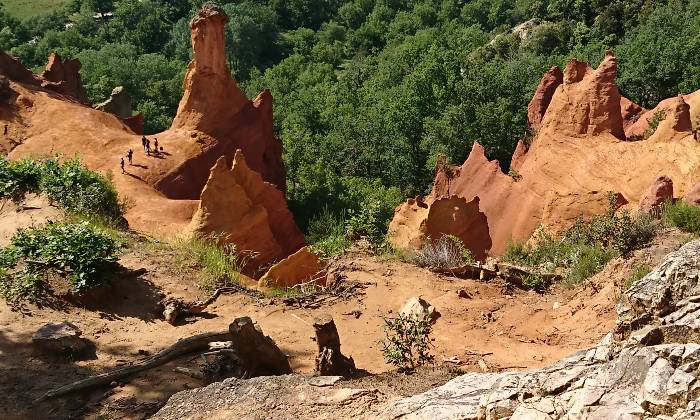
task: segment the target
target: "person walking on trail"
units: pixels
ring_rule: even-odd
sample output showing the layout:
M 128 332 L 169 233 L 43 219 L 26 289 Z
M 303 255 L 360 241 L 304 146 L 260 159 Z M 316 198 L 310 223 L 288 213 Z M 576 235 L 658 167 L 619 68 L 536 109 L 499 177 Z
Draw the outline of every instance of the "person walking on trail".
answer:
M 150 140 L 146 139 L 145 149 L 148 156 L 149 155 L 150 157 Z
M 142 136 L 142 146 L 144 150 L 145 151 L 146 151 L 147 143 L 148 140 L 147 139 L 145 136 Z
M 158 146 L 158 142 L 157 138 L 154 138 L 154 153 L 157 154 L 158 154 L 159 150 Z
M 123 175 L 125 172 L 125 162 L 123 156 L 120 160 L 120 165 L 122 173 Z
M 128 162 L 129 160 L 129 165 L 132 165 L 133 154 L 133 150 L 131 149 L 129 149 L 127 154 Z

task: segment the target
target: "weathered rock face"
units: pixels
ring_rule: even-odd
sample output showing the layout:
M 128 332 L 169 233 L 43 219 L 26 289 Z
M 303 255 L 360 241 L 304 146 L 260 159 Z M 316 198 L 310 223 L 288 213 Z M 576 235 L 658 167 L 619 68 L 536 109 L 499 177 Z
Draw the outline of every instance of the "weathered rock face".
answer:
M 700 205 L 700 182 L 696 184 L 695 184 L 685 196 L 683 199 L 688 203 L 698 205 Z
M 42 80 L 42 87 L 52 90 L 56 92 L 76 99 L 83 104 L 87 103 L 87 95 L 80 78 L 80 74 L 81 64 L 79 60 L 73 59 L 62 60 L 58 53 L 52 52 L 49 57 L 48 63 L 44 71 L 40 76 Z
M 545 110 L 538 130 L 527 146 L 521 140 L 512 157 L 511 168 L 518 172 L 511 177 L 502 172 L 498 162 L 488 160 L 483 147 L 475 143 L 466 161 L 460 167 L 440 166 L 436 175 L 432 192 L 425 202 L 426 208 L 414 207 L 411 213 L 407 204 L 397 211 L 389 239 L 397 246 L 411 248 L 427 235 L 427 227 L 420 224 L 436 201 L 456 196 L 468 201 L 479 197 L 479 209 L 487 220 L 489 235 L 482 238 L 492 243 L 490 255 L 496 256 L 504 251 L 509 241 L 526 241 L 535 230 L 544 224 L 552 233 L 561 233 L 578 219 L 604 213 L 608 206 L 608 192 L 617 193 L 618 204 L 630 203 L 632 207 L 637 207 L 655 178 L 665 175 L 674 180 L 676 195 L 683 196 L 700 177 L 700 142 L 694 141 L 689 124 L 700 116 L 700 91 L 664 101 L 656 108 L 668 109 L 667 116 L 647 141 L 627 141 L 622 127 L 627 127 L 628 135 L 644 131 L 655 110 L 646 111 L 620 95 L 615 84 L 616 60 L 609 53 L 597 69 L 575 60 L 569 63 L 562 75 L 563 82 L 557 86 L 547 107 L 546 100 L 533 100 L 530 110 L 531 120 L 536 123 L 540 110 Z M 536 94 L 537 98 L 546 98 L 544 86 L 557 85 L 556 71 L 549 70 Z
M 82 332 L 77 326 L 69 322 L 64 321 L 60 323 L 49 323 L 42 326 L 32 337 L 32 342 L 37 346 L 44 350 L 54 353 L 59 356 L 68 353 L 73 354 L 82 352 L 90 345 L 89 341 L 81 336 Z
M 253 170 L 261 174 L 264 180 L 272 183 L 283 192 L 286 188 L 281 143 L 273 134 L 272 97 L 268 90 L 263 92 L 253 101 L 248 100 L 243 92 L 239 89 L 226 64 L 224 25 L 229 20 L 223 10 L 207 3 L 190 22 L 194 59 L 190 62 L 184 82 L 184 93 L 171 129 L 190 132 L 193 138 L 197 137 L 196 132 L 204 133 L 209 140 L 203 144 L 199 151 L 171 170 L 156 183 L 156 187 L 168 197 L 180 199 L 196 199 L 206 182 L 209 170 L 220 156 L 226 156 L 230 161 L 237 149 L 243 150 L 248 163 Z
M 699 418 L 700 406 L 697 399 L 700 395 L 700 291 L 700 241 L 694 241 L 668 257 L 664 263 L 629 289 L 618 307 L 619 318 L 618 341 L 611 332 L 595 347 L 578 352 L 547 368 L 529 372 L 487 373 L 472 373 L 459 377 L 436 389 L 398 401 L 386 414 L 386 418 L 477 419 L 493 419 L 507 417 L 514 419 L 558 419 L 647 418 L 657 415 L 667 415 L 673 418 Z
M 116 86 L 111 93 L 110 98 L 103 102 L 94 106 L 94 108 L 104 112 L 107 112 L 117 116 L 123 119 L 127 119 L 132 117 L 132 109 L 131 100 L 129 96 L 126 92 L 123 86 Z
M 8 79 L 23 83 L 34 85 L 38 85 L 39 82 L 30 70 L 25 67 L 14 57 L 8 54 L 4 51 L 0 49 L 0 73 L 8 78 Z
M 144 134 L 144 116 L 141 112 L 137 114 L 130 117 L 122 119 L 122 122 L 132 130 L 136 134 Z
M 590 136 L 605 133 L 609 133 L 621 140 L 625 139 L 620 103 L 621 97 L 615 82 L 617 63 L 615 57 L 611 54 L 607 54 L 598 68 L 594 70 L 587 64 L 574 59 L 566 66 L 563 76 L 563 84 L 559 86 L 553 96 L 542 122 L 542 128 L 553 134 L 575 136 L 586 135 Z
M 461 197 L 452 196 L 435 200 L 430 206 L 417 199 L 410 199 L 396 208 L 394 218 L 389 227 L 389 242 L 397 248 L 420 248 L 428 239 L 438 240 L 445 235 L 456 235 L 472 253 L 477 260 L 484 261 L 491 247 L 488 221 L 484 213 L 479 210 L 479 197 L 475 197 L 469 201 Z
M 239 255 L 247 261 L 245 274 L 254 274 L 259 267 L 286 257 L 300 249 L 304 244 L 304 238 L 287 207 L 283 193 L 270 183 L 263 181 L 260 175 L 248 167 L 242 152 L 238 150 L 235 155 L 232 168 L 228 165 L 225 157 L 220 157 L 211 169 L 209 178 L 201 194 L 199 206 L 191 220 L 190 231 L 198 235 L 218 235 L 218 239 L 221 244 L 234 244 Z
M 290 287 L 301 283 L 313 281 L 325 282 L 326 276 L 324 269 L 324 265 L 317 254 L 307 247 L 303 247 L 274 265 L 260 278 L 258 285 L 260 288 L 273 287 Z
M 557 65 L 548 70 L 541 80 L 528 106 L 528 125 L 531 132 L 536 132 L 539 130 L 542 120 L 556 90 L 563 82 L 563 74 L 561 70 Z
M 639 206 L 639 210 L 648 213 L 656 209 L 659 209 L 662 204 L 667 201 L 673 200 L 673 182 L 668 176 L 659 176 L 649 188 L 647 192 L 640 202 Z

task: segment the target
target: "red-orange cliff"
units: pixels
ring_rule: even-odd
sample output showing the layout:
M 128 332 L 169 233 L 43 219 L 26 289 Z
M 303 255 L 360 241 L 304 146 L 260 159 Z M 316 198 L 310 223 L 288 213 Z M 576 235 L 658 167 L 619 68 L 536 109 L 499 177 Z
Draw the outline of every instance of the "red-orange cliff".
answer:
M 546 226 L 556 232 L 568 227 L 580 216 L 586 217 L 604 212 L 608 204 L 607 191 L 618 193 L 618 203 L 636 207 L 657 177 L 664 176 L 671 178 L 676 197 L 684 196 L 700 179 L 700 143 L 693 138 L 691 122 L 697 122 L 700 114 L 700 91 L 663 101 L 653 110 L 647 111 L 621 96 L 615 82 L 618 62 L 609 52 L 597 69 L 573 59 L 560 74 L 556 68 L 546 73 L 535 94 L 528 111 L 532 133 L 529 147 L 522 141 L 513 156 L 512 166 L 519 175 L 514 177 L 504 174 L 498 163 L 487 159 L 483 147 L 475 143 L 466 161 L 460 166 L 441 167 L 436 173 L 434 187 L 424 205 L 428 209 L 438 201 L 458 197 L 468 201 L 478 198 L 478 210 L 485 215 L 489 236 L 484 239 L 482 229 L 462 233 L 464 237 L 473 236 L 467 243 L 491 243 L 491 255 L 501 254 L 509 241 L 525 241 L 539 226 Z M 408 238 L 416 234 L 403 227 L 408 213 L 417 213 L 407 204 L 397 208 L 390 229 L 390 241 L 404 247 Z M 649 124 L 647 120 L 659 109 L 664 109 L 666 117 L 650 137 L 643 140 L 632 136 L 645 131 Z
M 189 66 L 184 83 L 185 91 L 170 130 L 148 137 L 153 145 L 156 138 L 163 151 L 149 156 L 142 150 L 141 139 L 122 119 L 83 104 L 84 91 L 79 76 L 80 63 L 76 60 L 62 60 L 54 53 L 43 75 L 35 76 L 12 57 L 0 50 L 0 75 L 10 83 L 0 97 L 0 152 L 13 159 L 31 156 L 59 155 L 68 158 L 78 155 L 88 167 L 103 173 L 111 173 L 119 193 L 134 204 L 125 215 L 132 228 L 150 233 L 179 235 L 184 232 L 219 233 L 236 240 L 236 248 L 260 255 L 255 262 L 266 264 L 283 258 L 299 250 L 305 242 L 287 207 L 283 192 L 285 181 L 281 142 L 275 137 L 272 124 L 272 97 L 267 90 L 253 100 L 248 100 L 233 79 L 225 61 L 224 26 L 228 18 L 219 7 L 207 5 L 191 21 L 194 57 Z M 232 209 L 221 203 L 229 203 L 236 192 L 219 188 L 212 194 L 215 183 L 205 188 L 208 180 L 224 169 L 232 174 L 235 185 L 242 186 L 251 209 L 264 209 L 265 223 L 271 231 L 270 243 L 262 243 L 253 233 L 245 234 L 252 226 L 225 224 L 217 227 L 209 221 L 230 219 Z M 122 173 L 118 163 L 130 148 L 135 152 L 133 165 L 126 164 L 126 173 Z M 235 227 L 236 231 L 213 232 L 218 228 L 224 230 Z M 274 244 L 274 253 L 267 250 L 269 244 Z M 199 223 L 200 229 L 187 229 Z

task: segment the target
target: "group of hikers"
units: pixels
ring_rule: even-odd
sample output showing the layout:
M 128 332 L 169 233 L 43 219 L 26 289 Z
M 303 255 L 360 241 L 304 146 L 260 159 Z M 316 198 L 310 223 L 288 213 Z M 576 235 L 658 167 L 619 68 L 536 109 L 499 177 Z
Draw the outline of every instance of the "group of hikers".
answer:
M 156 156 L 163 152 L 163 147 L 159 146 L 157 138 L 154 138 L 153 150 L 151 147 L 151 141 L 146 136 L 142 136 L 142 145 L 145 152 L 150 157 L 152 153 L 155 157 Z M 129 165 L 132 165 L 133 161 L 133 150 L 129 149 L 126 155 Z M 125 161 L 123 156 L 120 160 L 120 165 L 122 173 L 125 173 Z

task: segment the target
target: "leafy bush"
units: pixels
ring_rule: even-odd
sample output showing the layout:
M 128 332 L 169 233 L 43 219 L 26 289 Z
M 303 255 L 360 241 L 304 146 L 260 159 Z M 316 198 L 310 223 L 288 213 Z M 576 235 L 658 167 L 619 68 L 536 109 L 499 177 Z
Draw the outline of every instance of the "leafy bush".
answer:
M 397 317 L 383 317 L 386 338 L 380 341 L 382 352 L 386 361 L 402 370 L 411 370 L 418 366 L 434 362 L 434 356 L 429 353 L 431 345 L 429 336 L 432 330 L 432 326 L 429 317 L 418 317 L 399 313 Z
M 341 254 L 352 245 L 346 234 L 346 222 L 343 214 L 335 215 L 325 208 L 322 212 L 313 218 L 309 223 L 307 239 L 314 249 L 320 252 L 327 257 Z
M 640 213 L 633 215 L 627 212 L 615 213 L 615 196 L 611 193 L 609 207 L 606 214 L 592 217 L 588 220 L 578 219 L 572 227 L 559 240 L 544 232 L 538 232 L 533 238 L 532 244 L 509 243 L 503 257 L 503 260 L 525 265 L 540 267 L 545 270 L 552 271 L 557 268 L 563 268 L 567 283 L 578 283 L 590 277 L 601 270 L 605 264 L 618 254 L 626 254 L 648 243 L 653 237 L 658 226 L 650 215 Z M 531 280 L 537 284 L 537 277 Z
M 655 112 L 649 120 L 649 126 L 645 131 L 643 135 L 643 139 L 645 140 L 651 137 L 656 131 L 659 125 L 666 117 L 666 111 L 662 109 Z
M 40 160 L 24 159 L 12 161 L 0 156 L 0 198 L 8 197 L 16 201 L 22 199 L 26 193 L 44 193 L 52 200 L 68 211 L 75 213 L 102 217 L 119 223 L 125 210 L 125 202 L 120 201 L 116 189 L 109 178 L 88 169 L 77 158 L 60 163 L 55 159 Z
M 662 207 L 662 219 L 666 224 L 677 227 L 683 231 L 696 234 L 700 234 L 700 206 L 693 205 L 680 200 L 675 202 L 667 202 Z
M 104 274 L 116 259 L 115 253 L 119 244 L 110 236 L 86 222 L 72 223 L 54 223 L 50 222 L 43 226 L 20 230 L 13 237 L 9 246 L 0 252 L 0 263 L 5 273 L 2 279 L 2 294 L 7 300 L 15 302 L 25 297 L 29 298 L 35 291 L 44 286 L 43 280 L 48 272 L 54 271 L 64 275 L 75 292 L 80 293 L 104 283 Z
M 381 203 L 378 201 L 373 201 L 356 211 L 350 210 L 349 213 L 350 216 L 346 223 L 347 232 L 347 236 L 352 239 L 358 239 L 365 236 L 373 246 L 379 246 L 383 241 L 386 232 L 385 223 L 380 217 L 381 209 Z
M 423 246 L 418 250 L 409 255 L 409 259 L 417 265 L 422 267 L 441 268 L 452 268 L 461 266 L 474 261 L 473 254 L 464 244 L 460 238 L 453 235 L 443 235 L 436 242 L 430 239 L 426 240 Z

